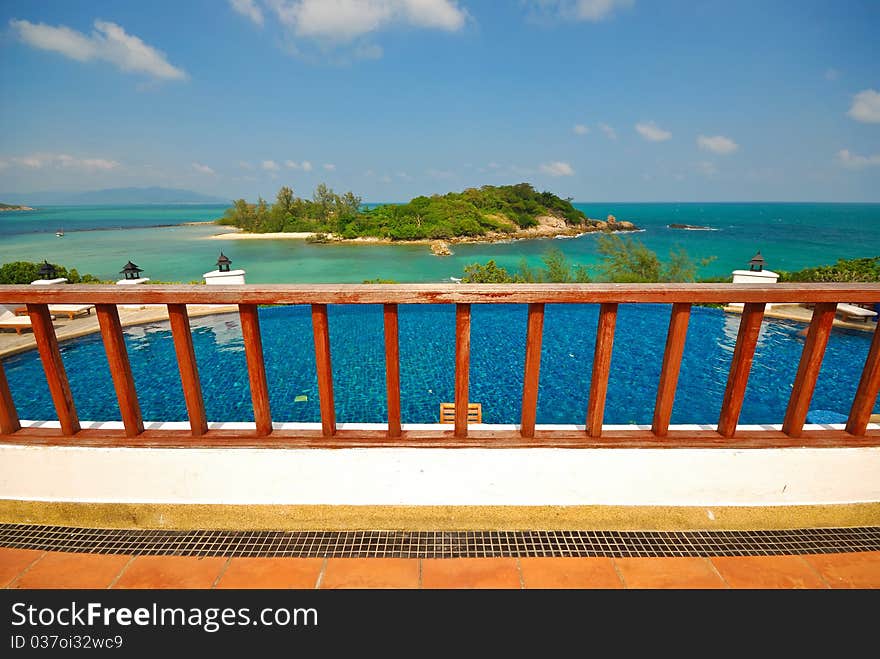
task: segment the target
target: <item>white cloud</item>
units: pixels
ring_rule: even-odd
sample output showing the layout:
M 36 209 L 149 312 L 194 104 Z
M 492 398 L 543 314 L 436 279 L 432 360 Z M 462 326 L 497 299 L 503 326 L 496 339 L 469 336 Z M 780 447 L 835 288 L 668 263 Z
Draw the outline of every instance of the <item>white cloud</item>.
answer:
M 80 61 L 103 60 L 111 63 L 122 71 L 142 73 L 160 79 L 180 80 L 188 78 L 186 72 L 170 64 L 163 53 L 144 43 L 140 38 L 129 34 L 120 26 L 114 23 L 98 20 L 93 21 L 95 29 L 89 36 L 65 26 L 56 27 L 45 24 L 13 19 L 9 23 L 23 42 L 35 48 L 57 52 L 67 57 Z
M 671 132 L 665 130 L 656 125 L 654 121 L 636 123 L 635 127 L 636 131 L 644 138 L 649 141 L 658 142 L 667 140 L 671 138 Z
M 54 27 L 41 23 L 35 24 L 25 20 L 11 19 L 10 23 L 11 27 L 18 32 L 19 38 L 29 45 L 40 49 L 54 51 L 73 59 L 80 61 L 87 61 L 97 57 L 97 50 L 96 45 L 90 38 L 79 32 L 64 26 Z
M 880 165 L 880 154 L 865 156 L 852 153 L 848 149 L 843 149 L 837 152 L 837 159 L 839 163 L 845 167 L 852 169 L 860 169 L 871 166 L 876 166 Z
M 457 0 L 269 0 L 270 5 L 281 23 L 292 30 L 296 36 L 345 43 L 393 24 L 398 23 L 424 28 L 457 31 L 463 27 L 468 16 Z
M 872 89 L 868 89 L 860 92 L 853 97 L 853 103 L 847 115 L 858 121 L 868 123 L 880 123 L 880 93 Z
M 239 161 L 239 167 L 246 170 L 253 170 L 254 166 L 249 162 L 245 161 Z
M 80 170 L 89 172 L 99 170 L 107 171 L 120 167 L 120 163 L 114 160 L 99 158 L 77 158 L 68 154 L 36 153 L 24 156 L 9 158 L 6 162 L 7 166 L 19 166 L 34 169 L 63 168 Z
M 738 144 L 729 138 L 721 135 L 715 136 L 709 136 L 699 135 L 697 139 L 697 143 L 700 148 L 721 155 L 726 155 L 734 152 L 739 148 Z
M 86 159 L 72 162 L 70 166 L 84 168 L 90 170 L 108 170 L 115 169 L 121 165 L 116 161 L 104 159 Z
M 204 164 L 193 162 L 192 165 L 192 169 L 197 172 L 204 174 L 211 175 L 215 175 L 215 171 L 210 167 Z
M 335 171 L 336 167 L 335 164 L 330 163 L 326 163 L 323 165 L 323 169 L 329 172 Z
M 313 167 L 312 163 L 305 160 L 301 162 L 290 160 L 285 160 L 285 166 L 290 169 L 301 170 L 307 172 L 312 171 Z M 330 167 L 335 169 L 335 165 L 330 165 Z M 325 170 L 329 167 L 325 165 Z
M 611 17 L 616 10 L 630 7 L 634 4 L 634 0 L 529 0 L 528 4 L 540 13 L 556 15 L 564 19 L 594 22 L 598 22 Z
M 256 4 L 255 0 L 229 0 L 229 3 L 232 9 L 250 20 L 257 25 L 262 26 L 264 23 L 264 17 L 261 8 Z
M 279 171 L 279 165 L 275 161 L 271 160 L 264 160 L 261 164 L 261 168 L 266 171 Z
M 453 178 L 454 176 L 453 172 L 446 170 L 429 169 L 427 172 L 428 176 L 435 179 L 441 179 L 441 180 Z
M 836 80 L 840 77 L 840 72 L 833 68 L 827 68 L 824 73 L 824 79 L 831 81 Z
M 617 134 L 614 128 L 607 124 L 603 123 L 598 123 L 599 127 L 604 133 L 608 139 L 615 140 L 617 139 Z
M 572 129 L 574 134 L 579 135 L 584 135 L 588 133 L 590 129 L 586 125 L 580 124 L 575 124 Z
M 551 176 L 557 177 L 562 176 L 572 176 L 575 172 L 569 163 L 558 161 L 552 161 L 554 162 L 545 163 L 540 165 L 540 171 Z

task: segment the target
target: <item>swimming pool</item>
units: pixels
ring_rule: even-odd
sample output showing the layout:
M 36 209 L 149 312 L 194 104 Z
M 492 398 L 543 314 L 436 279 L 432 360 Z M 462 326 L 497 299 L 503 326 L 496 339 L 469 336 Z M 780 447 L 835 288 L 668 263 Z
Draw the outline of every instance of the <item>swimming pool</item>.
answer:
M 399 314 L 401 409 L 403 423 L 437 423 L 440 403 L 454 401 L 455 305 L 401 305 Z M 330 305 L 329 318 L 337 422 L 385 423 L 386 408 L 382 305 Z M 584 424 L 599 305 L 546 305 L 536 423 Z M 484 423 L 519 423 L 527 313 L 525 305 L 477 305 L 472 305 L 470 401 L 482 403 Z M 605 414 L 605 424 L 651 423 L 671 305 L 620 304 Z M 306 305 L 259 309 L 273 421 L 320 422 L 320 414 L 310 311 Z M 740 317 L 714 308 L 693 307 L 671 423 L 717 424 Z M 194 345 L 208 421 L 253 421 L 243 341 L 237 313 L 191 319 Z M 782 423 L 803 344 L 802 324 L 768 318 L 763 324 L 739 423 Z M 148 421 L 185 421 L 187 415 L 168 321 L 124 329 L 143 418 Z M 120 415 L 101 338 L 97 334 L 59 344 L 79 416 L 82 420 L 120 420 Z M 833 329 L 810 409 L 848 413 L 870 345 L 871 333 Z M 13 397 L 21 419 L 57 420 L 37 352 L 32 350 L 3 360 Z

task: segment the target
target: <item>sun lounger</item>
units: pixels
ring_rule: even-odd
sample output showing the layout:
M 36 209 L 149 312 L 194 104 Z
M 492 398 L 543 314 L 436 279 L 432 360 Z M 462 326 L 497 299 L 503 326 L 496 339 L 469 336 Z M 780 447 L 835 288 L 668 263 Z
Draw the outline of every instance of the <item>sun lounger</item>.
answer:
M 56 305 L 49 305 L 48 309 L 51 315 L 66 315 L 72 321 L 77 315 L 86 314 L 91 314 L 91 310 L 94 308 L 94 304 L 84 304 L 80 305 L 72 304 L 60 304 Z
M 858 319 L 866 322 L 870 318 L 877 316 L 877 312 L 872 310 L 866 309 L 857 305 L 845 303 L 838 303 L 837 308 L 837 312 L 841 315 L 843 320 L 847 320 Z
M 0 328 L 7 329 L 14 329 L 19 336 L 24 329 L 32 328 L 30 317 L 20 317 L 16 315 L 12 309 L 4 305 L 0 305 Z

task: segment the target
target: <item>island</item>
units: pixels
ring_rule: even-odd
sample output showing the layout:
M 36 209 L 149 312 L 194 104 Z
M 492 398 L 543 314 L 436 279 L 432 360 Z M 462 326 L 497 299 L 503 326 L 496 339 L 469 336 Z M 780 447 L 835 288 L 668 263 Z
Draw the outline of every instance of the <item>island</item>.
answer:
M 343 242 L 386 243 L 425 243 L 431 245 L 432 253 L 439 256 L 452 254 L 449 244 L 468 242 L 494 242 L 536 238 L 573 237 L 596 231 L 614 232 L 640 230 L 631 222 L 618 220 L 611 214 L 604 220 L 592 219 L 571 204 L 571 199 L 563 199 L 550 192 L 538 192 L 530 183 L 503 186 L 485 186 L 439 195 L 417 197 L 406 203 L 369 206 L 363 204 L 361 198 L 350 192 L 339 195 L 322 183 L 317 187 L 311 199 L 296 197 L 290 187 L 282 187 L 271 205 L 261 198 L 254 204 L 238 198 L 216 223 L 233 228 L 233 232 L 217 234 L 211 238 L 297 238 L 316 243 Z
M 2 203 L 0 203 L 0 211 L 31 211 L 35 209 L 27 206 L 19 205 L 13 205 Z

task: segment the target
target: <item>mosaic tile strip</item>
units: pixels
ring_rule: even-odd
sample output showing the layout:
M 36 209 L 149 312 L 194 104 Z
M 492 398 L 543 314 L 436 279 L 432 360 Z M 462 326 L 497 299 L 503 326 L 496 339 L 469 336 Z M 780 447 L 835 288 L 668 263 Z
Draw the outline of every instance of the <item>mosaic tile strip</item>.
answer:
M 880 527 L 827 528 L 757 531 L 568 531 L 547 530 L 517 531 L 260 531 L 84 529 L 71 527 L 0 524 L 0 547 L 102 554 L 249 557 L 376 557 L 399 558 L 522 557 L 695 557 L 785 555 L 880 551 Z

